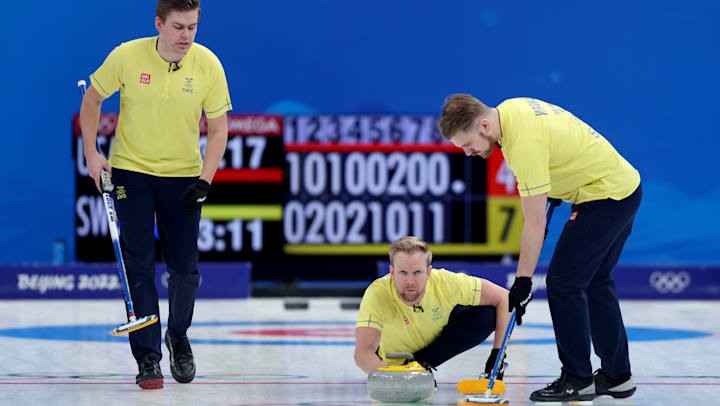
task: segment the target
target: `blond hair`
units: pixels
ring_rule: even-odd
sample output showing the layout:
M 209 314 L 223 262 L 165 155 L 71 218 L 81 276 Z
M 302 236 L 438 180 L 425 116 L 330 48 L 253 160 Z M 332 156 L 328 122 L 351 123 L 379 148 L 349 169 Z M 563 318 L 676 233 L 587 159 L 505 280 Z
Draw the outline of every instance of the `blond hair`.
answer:
M 471 130 L 475 120 L 477 117 L 486 115 L 490 110 L 483 102 L 468 94 L 454 94 L 447 98 L 444 104 L 441 117 L 437 124 L 442 136 L 449 141 L 458 131 L 467 131 Z
M 408 254 L 412 254 L 416 252 L 422 252 L 426 254 L 427 265 L 430 266 L 432 259 L 432 253 L 429 248 L 427 243 L 421 239 L 413 236 L 406 236 L 398 239 L 390 245 L 389 252 L 390 264 L 393 265 L 394 261 L 394 257 L 399 251 Z

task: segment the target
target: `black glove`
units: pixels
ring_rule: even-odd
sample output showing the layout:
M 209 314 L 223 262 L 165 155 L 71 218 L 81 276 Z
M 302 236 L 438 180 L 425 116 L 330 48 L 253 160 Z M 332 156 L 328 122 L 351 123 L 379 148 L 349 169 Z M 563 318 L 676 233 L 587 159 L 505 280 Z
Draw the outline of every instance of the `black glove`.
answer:
M 200 209 L 200 208 L 205 201 L 210 189 L 210 184 L 204 180 L 198 179 L 193 184 L 189 185 L 179 198 L 182 203 L 182 210 L 185 215 L 191 215 Z
M 485 368 L 485 372 L 484 377 L 489 378 L 496 361 L 497 357 L 499 353 L 499 349 L 492 349 L 490 354 L 486 362 Z M 503 358 L 499 367 L 497 378 L 498 380 L 502 380 L 504 376 L 506 354 L 503 354 Z
M 516 277 L 514 282 L 509 292 L 509 311 L 512 312 L 515 308 L 516 312 L 516 323 L 520 326 L 522 323 L 522 316 L 525 312 L 525 309 L 532 299 L 532 295 L 531 291 L 532 281 L 530 277 Z

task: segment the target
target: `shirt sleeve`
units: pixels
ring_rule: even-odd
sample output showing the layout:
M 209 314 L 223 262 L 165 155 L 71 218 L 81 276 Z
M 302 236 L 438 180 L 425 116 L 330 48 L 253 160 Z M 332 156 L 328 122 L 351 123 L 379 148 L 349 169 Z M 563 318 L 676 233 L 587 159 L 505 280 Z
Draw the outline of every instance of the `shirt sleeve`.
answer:
M 384 322 L 381 310 L 380 296 L 376 289 L 371 285 L 365 292 L 360 305 L 356 327 L 367 327 L 374 328 L 380 331 L 382 331 L 384 327 Z
M 103 63 L 90 77 L 92 86 L 94 87 L 103 98 L 108 98 L 118 90 L 123 84 L 121 79 L 122 57 L 122 50 L 121 46 L 118 46 L 108 55 Z
M 214 72 L 209 90 L 203 102 L 203 107 L 206 117 L 211 119 L 216 118 L 228 111 L 232 109 L 226 77 L 224 70 L 220 61 L 215 57 L 215 67 Z
M 480 279 L 469 275 L 447 271 L 447 275 L 445 283 L 443 285 L 447 287 L 447 292 L 451 295 L 457 298 L 457 305 L 479 305 L 481 298 L 481 283 Z
M 516 147 L 512 157 L 512 162 L 508 162 L 508 165 L 515 175 L 517 182 L 517 186 L 520 197 L 528 197 L 550 192 L 552 188 L 550 180 L 550 170 L 549 166 L 550 154 L 550 147 L 546 143 L 531 138 Z

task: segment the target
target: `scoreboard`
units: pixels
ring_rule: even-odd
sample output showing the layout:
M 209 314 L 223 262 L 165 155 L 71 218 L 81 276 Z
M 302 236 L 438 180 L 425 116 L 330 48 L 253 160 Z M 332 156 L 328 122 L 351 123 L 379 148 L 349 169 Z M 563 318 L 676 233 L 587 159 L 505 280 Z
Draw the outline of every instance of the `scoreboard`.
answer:
M 201 261 L 229 261 L 289 258 L 304 256 L 385 256 L 390 242 L 405 235 L 415 235 L 428 241 L 435 254 L 475 257 L 515 254 L 519 251 L 521 212 L 514 177 L 497 148 L 488 160 L 465 157 L 462 150 L 443 140 L 436 126 L 437 117 L 430 115 L 348 115 L 292 116 L 228 114 L 229 137 L 226 152 L 215 176 L 207 204 L 203 206 L 198 243 Z M 102 202 L 88 173 L 83 156 L 82 139 L 76 115 L 73 134 L 76 180 L 76 199 L 75 206 L 76 258 L 81 261 L 113 261 L 112 245 L 107 242 L 107 229 Z M 110 150 L 118 114 L 103 113 L 98 132 L 98 147 L 106 156 Z M 204 154 L 207 126 L 204 117 L 200 124 L 200 149 Z

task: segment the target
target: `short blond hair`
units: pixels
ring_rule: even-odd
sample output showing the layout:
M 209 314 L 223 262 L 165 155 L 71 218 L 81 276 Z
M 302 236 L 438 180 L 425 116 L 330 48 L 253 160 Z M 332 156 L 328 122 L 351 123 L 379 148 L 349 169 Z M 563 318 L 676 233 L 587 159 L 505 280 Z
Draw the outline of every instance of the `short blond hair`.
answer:
M 468 94 L 454 94 L 447 98 L 444 104 L 441 117 L 437 124 L 441 134 L 445 139 L 449 140 L 459 131 L 467 131 L 471 130 L 475 120 L 477 117 L 486 115 L 490 110 L 483 102 Z
M 418 237 L 410 236 L 406 236 L 398 239 L 390 245 L 389 252 L 390 264 L 394 266 L 394 257 L 399 251 L 408 254 L 412 254 L 416 252 L 422 252 L 426 254 L 427 265 L 430 266 L 432 259 L 432 253 L 429 248 L 427 243 Z

